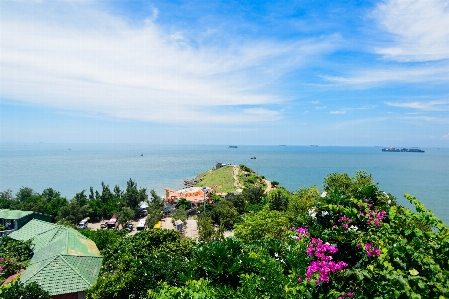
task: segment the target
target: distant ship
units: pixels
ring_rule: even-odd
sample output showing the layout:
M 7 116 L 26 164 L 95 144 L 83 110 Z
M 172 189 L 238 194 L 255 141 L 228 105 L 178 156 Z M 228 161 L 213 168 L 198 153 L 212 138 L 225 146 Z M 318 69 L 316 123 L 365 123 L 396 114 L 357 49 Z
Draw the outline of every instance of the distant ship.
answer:
M 385 152 L 413 152 L 424 153 L 425 151 L 415 147 L 409 148 L 396 148 L 393 147 L 389 148 L 382 148 L 382 151 Z
M 233 145 L 229 145 L 228 149 L 229 148 L 239 148 L 237 146 Z

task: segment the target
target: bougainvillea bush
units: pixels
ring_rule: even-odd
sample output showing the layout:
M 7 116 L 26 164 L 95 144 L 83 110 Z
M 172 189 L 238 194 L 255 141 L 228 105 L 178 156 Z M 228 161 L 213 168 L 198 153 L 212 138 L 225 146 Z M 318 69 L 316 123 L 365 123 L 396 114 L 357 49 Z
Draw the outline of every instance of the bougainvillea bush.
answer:
M 326 185 L 325 179 L 325 190 L 320 201 L 303 217 L 299 227 L 290 228 L 290 233 L 305 250 L 309 257 L 309 264 L 302 272 L 298 280 L 313 298 L 447 298 L 449 294 L 449 229 L 414 197 L 407 194 L 405 196 L 415 208 L 416 213 L 397 205 L 394 198 L 389 194 L 378 190 L 378 186 L 370 184 L 360 184 L 356 189 L 333 183 Z M 365 174 L 360 177 L 370 180 L 370 176 Z

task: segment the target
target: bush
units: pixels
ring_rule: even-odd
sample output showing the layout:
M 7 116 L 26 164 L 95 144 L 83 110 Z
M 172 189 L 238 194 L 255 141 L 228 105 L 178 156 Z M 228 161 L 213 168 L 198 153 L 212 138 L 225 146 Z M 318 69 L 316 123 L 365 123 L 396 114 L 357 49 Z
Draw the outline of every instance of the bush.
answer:
M 49 299 L 51 298 L 48 292 L 44 291 L 36 282 L 32 282 L 28 284 L 24 285 L 20 281 L 16 280 L 15 282 L 6 286 L 0 287 L 0 298 L 5 299 Z

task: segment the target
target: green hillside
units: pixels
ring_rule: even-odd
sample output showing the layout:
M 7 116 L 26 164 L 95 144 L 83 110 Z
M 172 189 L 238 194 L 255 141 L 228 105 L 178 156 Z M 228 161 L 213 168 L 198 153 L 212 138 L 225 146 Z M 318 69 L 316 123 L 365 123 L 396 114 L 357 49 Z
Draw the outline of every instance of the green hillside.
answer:
M 196 186 L 200 187 L 201 186 L 216 186 L 216 193 L 226 193 L 234 191 L 238 189 L 235 185 L 235 181 L 233 176 L 234 166 L 224 166 L 217 170 L 215 169 L 211 169 L 199 174 L 198 176 L 201 180 Z

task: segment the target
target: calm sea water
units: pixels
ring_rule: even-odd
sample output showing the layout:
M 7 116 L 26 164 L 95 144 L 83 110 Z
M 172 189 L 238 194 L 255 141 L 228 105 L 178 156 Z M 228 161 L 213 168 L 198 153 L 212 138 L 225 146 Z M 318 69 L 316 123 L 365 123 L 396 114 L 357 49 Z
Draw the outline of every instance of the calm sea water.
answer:
M 245 164 L 268 179 L 277 181 L 291 191 L 295 191 L 301 187 L 314 185 L 321 189 L 323 180 L 326 175 L 333 172 L 346 172 L 353 175 L 356 170 L 365 170 L 372 174 L 381 189 L 396 196 L 400 204 L 410 207 L 403 197 L 404 192 L 415 196 L 447 224 L 449 224 L 449 149 L 425 148 L 426 153 L 394 153 L 382 152 L 380 147 L 330 147 L 290 146 L 239 146 L 235 150 L 226 146 L 196 145 L 138 145 L 108 144 L 40 144 L 0 144 L 0 190 L 12 189 L 15 194 L 21 186 L 27 186 L 38 192 L 50 187 L 60 192 L 64 196 L 70 199 L 77 193 L 92 186 L 96 190 L 100 190 L 102 180 L 112 188 L 117 184 L 123 189 L 130 178 L 136 181 L 139 187 L 153 189 L 163 197 L 165 186 L 173 189 L 182 187 L 184 179 L 193 178 L 196 174 L 214 167 L 217 162 L 237 164 Z

